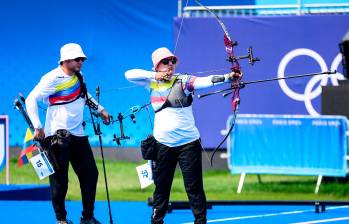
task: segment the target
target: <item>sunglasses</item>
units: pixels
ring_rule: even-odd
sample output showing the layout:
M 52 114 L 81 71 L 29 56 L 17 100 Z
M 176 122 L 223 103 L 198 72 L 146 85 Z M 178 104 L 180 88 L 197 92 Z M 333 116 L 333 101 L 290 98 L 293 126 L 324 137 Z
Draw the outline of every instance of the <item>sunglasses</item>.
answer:
M 81 62 L 79 61 L 83 62 L 87 59 L 84 59 L 86 58 L 81 57 L 73 59 L 75 62 Z
M 171 62 L 174 66 L 177 62 L 177 59 L 174 57 L 169 57 L 171 58 L 166 58 L 161 60 L 161 63 L 165 65 L 168 65 L 170 61 L 171 61 Z

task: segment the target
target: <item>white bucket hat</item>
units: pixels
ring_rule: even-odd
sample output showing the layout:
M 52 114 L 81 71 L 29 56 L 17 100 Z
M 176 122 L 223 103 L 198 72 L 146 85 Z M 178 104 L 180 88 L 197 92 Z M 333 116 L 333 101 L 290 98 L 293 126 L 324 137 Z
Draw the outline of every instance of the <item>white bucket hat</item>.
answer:
M 154 70 L 155 71 L 159 64 L 161 60 L 167 58 L 171 57 L 175 57 L 177 60 L 177 64 L 179 63 L 178 59 L 168 48 L 162 47 L 157 49 L 152 53 L 152 58 L 153 66 L 152 70 Z
M 62 62 L 68 60 L 70 60 L 78 58 L 87 58 L 85 54 L 84 54 L 82 49 L 80 45 L 75 43 L 68 43 L 61 47 L 60 52 L 60 59 L 58 63 L 60 64 Z

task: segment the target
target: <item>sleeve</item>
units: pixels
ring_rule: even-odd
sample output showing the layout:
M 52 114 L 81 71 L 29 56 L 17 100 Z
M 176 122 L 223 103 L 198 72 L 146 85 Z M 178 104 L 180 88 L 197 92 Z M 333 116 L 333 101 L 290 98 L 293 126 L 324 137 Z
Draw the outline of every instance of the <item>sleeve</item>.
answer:
M 155 76 L 156 72 L 149 71 L 140 69 L 133 69 L 125 72 L 125 76 L 127 80 L 133 83 L 144 86 L 149 85 L 150 81 L 155 80 Z
M 97 102 L 88 91 L 87 94 L 87 100 L 91 101 L 89 102 L 92 103 L 92 107 L 96 107 L 99 113 L 100 112 L 105 109 L 104 108 L 104 107 Z
M 30 93 L 26 99 L 25 101 L 26 103 L 26 107 L 28 115 L 31 120 L 33 124 L 34 128 L 42 128 L 42 125 L 40 121 L 38 110 L 38 101 L 46 101 L 49 96 L 55 92 L 54 83 L 54 79 L 49 78 L 48 76 L 44 76 L 40 81 Z
M 191 76 L 189 75 L 184 79 L 185 83 L 185 91 L 192 92 L 195 90 L 203 89 L 214 86 L 223 84 L 224 83 L 229 82 L 229 74 L 224 74 L 226 75 L 212 75 L 204 77 Z M 217 82 L 213 80 L 216 79 L 221 79 L 222 81 Z

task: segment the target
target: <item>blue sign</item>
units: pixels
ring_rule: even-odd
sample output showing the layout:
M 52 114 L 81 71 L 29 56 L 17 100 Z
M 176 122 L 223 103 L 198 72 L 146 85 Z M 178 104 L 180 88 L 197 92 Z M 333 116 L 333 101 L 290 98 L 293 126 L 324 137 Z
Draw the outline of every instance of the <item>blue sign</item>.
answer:
M 348 120 L 342 116 L 322 116 L 318 117 L 306 116 L 262 115 L 253 115 L 241 114 L 237 117 L 235 128 L 231 135 L 228 143 L 229 153 L 229 166 L 232 174 L 240 173 L 269 174 L 317 175 L 330 176 L 345 176 L 347 168 L 346 158 L 348 147 L 348 141 L 347 137 L 348 125 Z M 226 126 L 231 125 L 232 119 L 230 119 Z

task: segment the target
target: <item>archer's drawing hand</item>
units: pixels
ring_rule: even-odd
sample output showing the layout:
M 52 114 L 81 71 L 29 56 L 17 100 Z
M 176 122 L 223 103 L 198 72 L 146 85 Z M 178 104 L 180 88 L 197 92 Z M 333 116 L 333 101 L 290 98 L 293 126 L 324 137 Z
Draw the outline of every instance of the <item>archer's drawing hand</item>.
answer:
M 158 81 L 170 81 L 172 76 L 166 72 L 157 72 L 155 76 L 155 79 Z

